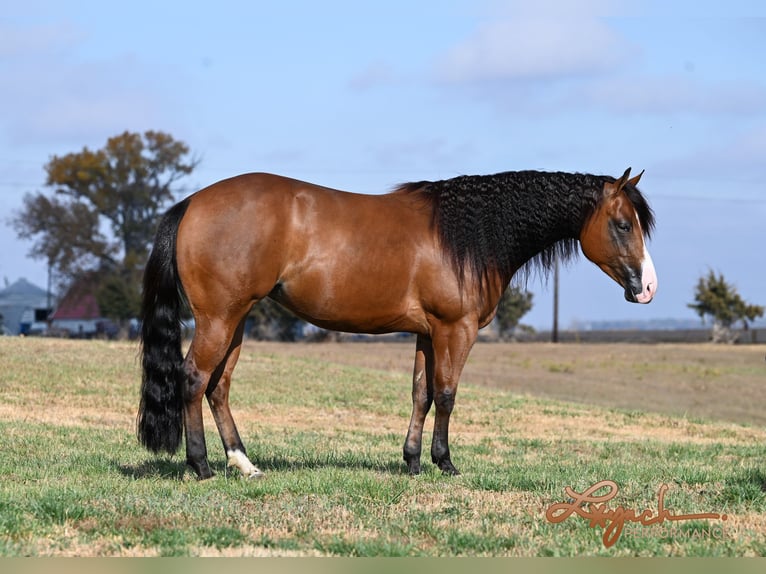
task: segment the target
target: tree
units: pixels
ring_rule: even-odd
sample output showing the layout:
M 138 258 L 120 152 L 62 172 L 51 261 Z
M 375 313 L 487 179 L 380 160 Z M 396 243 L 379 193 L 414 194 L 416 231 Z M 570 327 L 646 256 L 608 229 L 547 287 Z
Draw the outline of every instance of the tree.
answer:
M 533 294 L 516 286 L 509 286 L 503 295 L 499 303 L 496 318 L 499 333 L 502 338 L 507 338 L 512 335 L 522 317 L 532 308 L 532 304 Z
M 114 254 L 108 240 L 100 231 L 98 214 L 90 209 L 86 204 L 75 201 L 64 201 L 57 197 L 48 197 L 40 193 L 25 195 L 23 210 L 11 221 L 21 239 L 36 239 L 30 252 L 31 257 L 46 260 L 52 273 L 59 278 L 58 283 L 69 283 L 89 269 L 95 268 L 102 262 L 113 259 Z
M 137 291 L 134 286 L 118 274 L 106 273 L 99 278 L 99 286 L 95 294 L 97 302 L 103 316 L 119 321 L 123 323 L 132 318 L 138 316 L 140 302 Z
M 764 307 L 746 303 L 737 292 L 736 288 L 725 280 L 722 274 L 710 270 L 707 276 L 700 277 L 695 289 L 695 302 L 687 305 L 694 310 L 704 322 L 706 316 L 710 316 L 713 321 L 712 342 L 723 342 L 732 343 L 738 338 L 732 333 L 732 326 L 741 320 L 744 328 L 748 329 L 748 322 L 764 315 Z
M 20 238 L 34 241 L 30 256 L 44 259 L 61 284 L 73 282 L 86 271 L 98 270 L 105 277 L 119 276 L 133 290 L 138 291 L 138 276 L 145 262 L 158 219 L 170 202 L 174 200 L 173 185 L 181 178 L 191 173 L 199 162 L 188 158 L 189 148 L 166 133 L 151 131 L 140 134 L 127 132 L 111 138 L 102 149 L 93 151 L 85 147 L 82 151 L 61 156 L 53 156 L 44 168 L 47 174 L 46 185 L 53 190 L 53 194 L 29 193 L 25 196 L 23 208 L 13 217 L 12 224 Z M 110 299 L 119 291 L 112 283 Z

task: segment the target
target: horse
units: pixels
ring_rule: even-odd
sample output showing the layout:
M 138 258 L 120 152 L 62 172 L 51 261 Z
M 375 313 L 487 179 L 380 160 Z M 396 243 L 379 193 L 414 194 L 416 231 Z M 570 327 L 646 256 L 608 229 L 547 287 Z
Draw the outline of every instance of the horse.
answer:
M 266 173 L 245 174 L 217 182 L 176 203 L 162 218 L 144 271 L 141 316 L 141 351 L 142 377 L 137 425 L 138 440 L 152 453 L 177 452 L 185 429 L 186 461 L 200 480 L 214 476 L 208 463 L 201 404 L 206 396 L 229 463 L 250 479 L 264 475 L 248 457 L 229 408 L 229 394 L 233 371 L 241 351 L 246 316 L 254 304 L 268 296 L 305 320 L 325 329 L 358 333 L 409 332 L 416 336 L 411 415 L 402 455 L 411 476 L 420 473 L 422 435 L 427 413 L 436 406 L 430 459 L 446 475 L 460 474 L 450 458 L 449 423 L 461 372 L 480 329 L 491 322 L 503 293 L 519 269 L 548 271 L 557 257 L 566 262 L 576 255 L 578 242 L 585 256 L 619 284 L 629 302 L 649 303 L 657 291 L 657 275 L 646 245 L 654 225 L 654 213 L 637 187 L 642 173 L 631 179 L 629 167 L 620 178 L 576 173 L 523 171 L 407 183 L 381 195 L 351 193 Z M 197 326 L 185 358 L 182 353 L 181 316 L 190 309 Z

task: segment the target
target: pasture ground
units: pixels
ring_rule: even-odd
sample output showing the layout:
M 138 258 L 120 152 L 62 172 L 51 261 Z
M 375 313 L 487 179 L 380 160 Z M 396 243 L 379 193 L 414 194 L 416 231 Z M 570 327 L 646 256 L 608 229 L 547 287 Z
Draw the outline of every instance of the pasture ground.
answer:
M 136 344 L 36 339 L 0 338 L 0 434 L 0 556 L 760 556 L 766 554 L 766 395 L 762 387 L 766 370 L 763 346 L 478 344 L 465 370 L 451 424 L 452 456 L 463 475 L 453 478 L 442 477 L 424 455 L 424 473 L 415 479 L 407 476 L 400 452 L 409 416 L 412 343 L 292 344 L 246 343 L 232 386 L 233 411 L 252 460 L 268 474 L 263 480 L 249 482 L 228 471 L 212 419 L 205 408 L 209 453 L 216 478 L 198 483 L 185 468 L 183 455 L 155 458 L 138 447 L 134 427 L 140 376 Z M 666 484 L 665 506 L 675 514 L 714 513 L 727 517 L 646 525 L 627 523 L 613 547 L 604 546 L 604 527 L 574 515 L 561 523 L 550 523 L 545 512 L 553 504 L 567 501 L 566 486 L 580 492 L 602 480 L 614 480 L 620 491 L 608 507 L 657 511 L 659 487 Z

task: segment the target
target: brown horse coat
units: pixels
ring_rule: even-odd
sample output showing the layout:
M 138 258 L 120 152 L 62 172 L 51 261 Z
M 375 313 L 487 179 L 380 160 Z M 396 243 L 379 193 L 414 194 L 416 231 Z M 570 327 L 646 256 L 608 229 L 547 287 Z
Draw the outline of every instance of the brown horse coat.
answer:
M 644 240 L 654 226 L 652 213 L 636 186 L 641 175 L 629 180 L 629 170 L 620 178 L 561 173 L 517 172 L 407 184 L 388 194 L 376 196 L 344 192 L 269 174 L 248 174 L 219 182 L 178 203 L 163 219 L 145 272 L 142 316 L 143 376 L 138 425 L 139 438 L 152 452 L 177 450 L 182 426 L 186 431 L 187 461 L 201 479 L 211 476 L 202 425 L 201 398 L 207 397 L 230 463 L 247 476 L 262 475 L 247 457 L 228 405 L 231 376 L 239 355 L 247 312 L 261 299 L 269 296 L 306 320 L 326 329 L 372 333 L 403 331 L 417 334 L 412 396 L 414 405 L 403 453 L 411 474 L 419 473 L 423 425 L 429 409 L 436 405 L 431 458 L 444 473 L 458 473 L 450 459 L 448 428 L 460 374 L 480 328 L 491 322 L 502 294 L 514 274 L 527 263 L 549 266 L 555 253 L 570 258 L 579 242 L 586 256 L 622 286 L 629 301 L 650 302 L 658 283 Z M 185 360 L 181 355 L 179 322 L 184 295 L 196 321 L 195 334 Z

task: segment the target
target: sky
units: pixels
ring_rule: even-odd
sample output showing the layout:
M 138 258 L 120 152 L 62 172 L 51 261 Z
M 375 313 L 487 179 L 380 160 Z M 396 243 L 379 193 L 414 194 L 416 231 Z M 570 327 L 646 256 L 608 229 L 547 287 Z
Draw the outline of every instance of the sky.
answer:
M 722 273 L 748 302 L 766 305 L 766 183 L 766 4 L 758 1 L 703 2 L 535 1 L 468 0 L 359 2 L 355 1 L 81 2 L 24 0 L 3 5 L 0 22 L 0 285 L 22 277 L 44 288 L 48 277 L 45 262 L 28 258 L 32 243 L 19 240 L 7 220 L 20 209 L 25 193 L 46 191 L 44 166 L 52 156 L 103 147 L 109 137 L 128 131 L 161 130 L 186 143 L 200 162 L 193 174 L 179 183 L 178 198 L 223 178 L 261 170 L 350 191 L 383 194 L 401 182 L 528 169 L 619 175 L 628 167 L 645 172 L 639 186 L 655 212 L 658 226 L 648 246 L 658 272 L 658 293 L 650 305 L 627 304 L 621 288 L 582 256 L 560 271 L 559 325 L 563 328 L 595 321 L 697 318 L 689 307 L 698 278 L 711 270 Z M 521 321 L 542 330 L 552 322 L 552 281 L 533 276 L 525 287 L 534 293 L 534 308 Z

